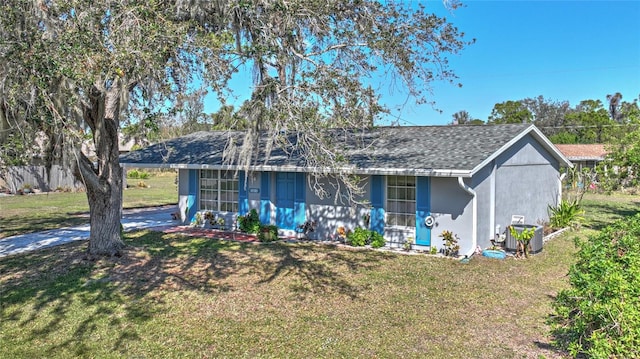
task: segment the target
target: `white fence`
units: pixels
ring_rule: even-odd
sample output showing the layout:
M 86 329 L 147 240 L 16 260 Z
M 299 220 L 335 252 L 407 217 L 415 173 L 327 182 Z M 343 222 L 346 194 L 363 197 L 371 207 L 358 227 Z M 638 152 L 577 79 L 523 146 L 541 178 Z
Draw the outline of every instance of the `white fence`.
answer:
M 48 174 L 45 166 L 19 166 L 9 167 L 0 174 L 0 187 L 4 186 L 9 189 L 14 193 L 25 187 L 37 188 L 44 191 L 50 191 L 58 189 L 70 189 L 75 190 L 83 187 L 82 183 L 76 181 L 70 169 L 54 164 Z

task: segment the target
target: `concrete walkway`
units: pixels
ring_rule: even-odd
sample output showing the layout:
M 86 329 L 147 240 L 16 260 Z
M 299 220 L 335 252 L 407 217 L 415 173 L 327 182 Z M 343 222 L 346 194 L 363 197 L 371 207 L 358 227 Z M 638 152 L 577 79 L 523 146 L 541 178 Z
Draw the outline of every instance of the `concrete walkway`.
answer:
M 89 223 L 84 225 L 58 229 L 9 237 L 0 240 L 0 257 L 21 253 L 59 245 L 74 241 L 85 240 L 89 239 L 90 229 Z M 180 224 L 177 220 L 172 220 L 171 213 L 175 212 L 176 206 L 166 206 L 164 207 L 124 210 L 122 222 L 125 231 L 158 227 L 175 226 Z

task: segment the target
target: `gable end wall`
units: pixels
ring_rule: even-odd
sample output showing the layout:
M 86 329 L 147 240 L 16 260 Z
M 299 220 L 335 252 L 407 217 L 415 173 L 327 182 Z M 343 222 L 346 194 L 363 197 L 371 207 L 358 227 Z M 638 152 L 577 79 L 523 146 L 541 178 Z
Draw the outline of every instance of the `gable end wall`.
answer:
M 502 233 L 511 222 L 512 215 L 525 215 L 525 224 L 540 224 L 548 221 L 548 214 L 547 209 L 549 205 L 556 206 L 559 193 L 559 162 L 534 139 L 530 136 L 526 136 L 496 159 L 495 190 L 495 223 L 501 226 Z

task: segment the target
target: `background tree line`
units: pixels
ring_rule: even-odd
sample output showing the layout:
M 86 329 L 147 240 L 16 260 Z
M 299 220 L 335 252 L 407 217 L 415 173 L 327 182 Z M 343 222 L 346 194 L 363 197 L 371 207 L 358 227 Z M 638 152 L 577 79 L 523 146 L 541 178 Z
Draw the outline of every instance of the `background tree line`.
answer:
M 640 120 L 640 96 L 630 101 L 624 101 L 621 93 L 606 95 L 606 102 L 590 99 L 582 101 L 573 107 L 566 101 L 555 101 L 541 96 L 519 100 L 510 100 L 496 104 L 486 120 L 475 118 L 465 109 L 452 114 L 451 125 L 474 125 L 493 124 L 534 123 L 554 144 L 586 144 L 615 142 L 626 134 L 636 129 Z M 187 100 L 182 112 L 162 114 L 159 123 L 148 135 L 152 140 L 158 141 L 198 131 L 225 129 L 233 129 L 242 130 L 247 129 L 248 123 L 247 118 L 252 105 L 251 101 L 247 101 L 237 108 L 232 105 L 223 104 L 217 112 L 206 114 L 200 96 L 193 96 Z M 144 121 L 138 121 L 139 116 L 131 116 L 136 121 L 125 126 L 124 133 L 140 133 L 139 127 L 144 125 Z
M 473 119 L 467 111 L 460 111 L 452 115 L 452 124 L 493 124 L 530 123 L 535 124 L 554 144 L 580 144 L 607 143 L 618 140 L 627 133 L 636 129 L 640 120 L 639 96 L 631 101 L 624 101 L 621 93 L 606 95 L 606 101 L 588 99 L 582 101 L 573 108 L 568 101 L 558 101 L 547 99 L 541 96 L 519 100 L 509 100 L 495 105 L 486 122 L 480 119 Z

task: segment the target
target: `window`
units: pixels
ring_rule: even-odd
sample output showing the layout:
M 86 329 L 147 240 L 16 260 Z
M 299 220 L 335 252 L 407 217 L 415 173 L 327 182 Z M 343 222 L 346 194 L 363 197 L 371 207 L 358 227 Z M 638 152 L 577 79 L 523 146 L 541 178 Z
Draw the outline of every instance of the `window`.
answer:
M 386 208 L 387 218 L 387 225 L 392 226 L 415 227 L 416 223 L 415 215 L 416 211 L 416 179 L 412 176 L 387 176 L 387 204 Z
M 207 210 L 227 212 L 238 212 L 238 190 L 239 186 L 237 178 L 234 177 L 234 173 L 229 171 L 207 170 L 200 170 L 200 197 L 199 210 Z

